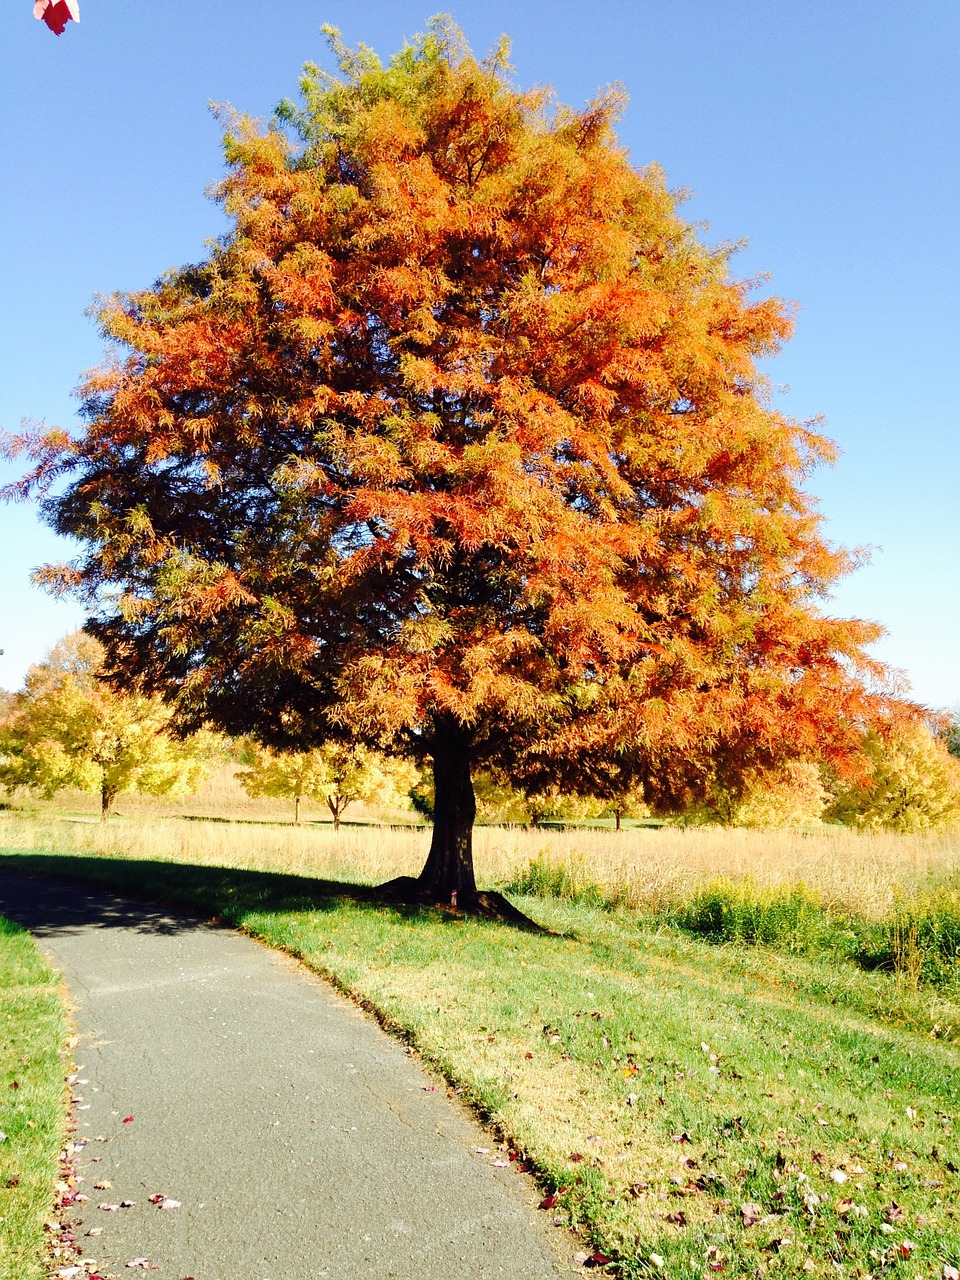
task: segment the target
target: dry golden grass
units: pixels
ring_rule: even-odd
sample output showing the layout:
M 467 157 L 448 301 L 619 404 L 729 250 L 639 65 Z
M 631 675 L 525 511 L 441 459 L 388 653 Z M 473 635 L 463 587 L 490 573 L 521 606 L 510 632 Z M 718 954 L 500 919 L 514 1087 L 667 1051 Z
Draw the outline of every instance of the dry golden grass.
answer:
M 805 885 L 820 897 L 824 907 L 876 919 L 886 916 L 898 892 L 960 881 L 960 834 L 923 835 L 867 834 L 831 827 L 811 832 L 717 828 L 541 831 L 490 827 L 477 829 L 474 841 L 478 876 L 483 884 L 507 884 L 537 859 L 549 868 L 563 868 L 573 883 L 597 886 L 605 895 L 631 908 L 656 911 L 687 900 L 695 887 L 719 875 L 736 881 L 749 878 L 762 887 Z M 305 827 L 294 828 L 290 803 L 249 799 L 236 780 L 233 766 L 225 766 L 195 796 L 173 803 L 140 796 L 121 797 L 117 815 L 104 829 L 96 819 L 97 798 L 74 793 L 45 804 L 17 799 L 17 807 L 0 813 L 0 846 L 66 852 L 102 852 L 110 855 L 266 870 L 371 882 L 417 872 L 427 854 L 429 831 L 424 827 L 391 825 L 413 823 L 414 813 L 377 813 L 359 805 L 348 811 L 349 824 L 337 834 L 320 806 L 304 807 Z
M 955 883 L 960 877 L 960 834 L 935 835 L 865 834 L 830 826 L 816 832 L 711 828 L 646 828 L 618 833 L 601 831 L 517 832 L 489 829 L 477 831 L 478 865 L 505 878 L 537 857 L 552 867 L 564 867 L 575 882 L 598 885 L 607 897 L 640 910 L 658 910 L 689 898 L 691 890 L 718 876 L 737 881 L 749 878 L 761 887 L 805 885 L 820 897 L 824 908 L 853 912 L 868 918 L 885 917 L 898 891 L 910 891 L 926 885 Z

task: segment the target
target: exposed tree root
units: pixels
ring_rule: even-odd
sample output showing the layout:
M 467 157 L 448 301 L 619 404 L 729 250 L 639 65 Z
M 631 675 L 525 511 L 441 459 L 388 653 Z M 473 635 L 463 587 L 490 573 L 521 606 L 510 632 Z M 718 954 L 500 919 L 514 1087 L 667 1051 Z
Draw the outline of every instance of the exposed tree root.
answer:
M 413 877 L 401 876 L 370 890 L 370 900 L 379 902 L 429 906 L 456 916 L 474 916 L 509 924 L 527 931 L 547 935 L 552 933 L 519 910 L 501 893 L 494 891 L 458 892 L 454 903 L 449 895 Z

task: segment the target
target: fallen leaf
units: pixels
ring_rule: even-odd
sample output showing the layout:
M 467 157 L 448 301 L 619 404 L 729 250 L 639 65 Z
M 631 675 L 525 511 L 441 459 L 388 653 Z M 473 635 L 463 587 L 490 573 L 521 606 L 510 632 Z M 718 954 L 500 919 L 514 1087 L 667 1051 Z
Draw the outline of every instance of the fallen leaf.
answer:
M 164 1198 L 159 1207 L 163 1210 L 174 1210 L 181 1207 L 181 1202 L 170 1198 Z
M 765 1212 L 761 1205 L 751 1202 L 741 1204 L 740 1209 L 743 1226 L 746 1227 L 752 1226 L 764 1216 Z
M 842 1184 L 849 1180 L 847 1173 L 840 1169 L 835 1169 L 831 1171 L 830 1176 L 831 1180 L 838 1184 Z
M 892 1201 L 886 1211 L 886 1217 L 889 1222 L 894 1222 L 900 1220 L 905 1216 L 902 1207 L 896 1201 Z
M 124 1118 L 122 1122 L 124 1124 L 128 1124 L 134 1122 L 134 1115 L 129 1116 Z
M 103 1227 L 93 1227 L 88 1230 L 85 1234 L 88 1236 L 97 1236 L 103 1233 Z
M 112 1189 L 112 1182 L 105 1180 L 94 1183 L 94 1188 L 99 1190 L 108 1189 Z
M 916 1243 L 910 1240 L 906 1239 L 901 1242 L 899 1249 L 900 1257 L 909 1258 L 917 1247 Z
M 564 1186 L 557 1191 L 550 1193 L 540 1201 L 538 1208 L 547 1210 L 556 1207 L 559 1197 L 568 1189 Z
M 117 1204 L 112 1204 L 102 1203 L 97 1206 L 99 1210 L 107 1212 L 114 1212 L 119 1210 L 120 1206 Z
M 132 1200 L 122 1200 L 120 1203 L 120 1208 L 126 1209 L 135 1206 L 136 1202 Z
M 949 1264 L 944 1264 L 941 1275 L 943 1280 L 960 1280 L 960 1270 Z
M 144 1257 L 139 1257 L 125 1263 L 126 1268 L 137 1268 L 148 1269 L 151 1267 L 148 1259 Z
M 649 1260 L 653 1266 L 659 1269 L 664 1267 L 665 1261 L 663 1257 L 656 1253 L 651 1253 L 649 1256 Z

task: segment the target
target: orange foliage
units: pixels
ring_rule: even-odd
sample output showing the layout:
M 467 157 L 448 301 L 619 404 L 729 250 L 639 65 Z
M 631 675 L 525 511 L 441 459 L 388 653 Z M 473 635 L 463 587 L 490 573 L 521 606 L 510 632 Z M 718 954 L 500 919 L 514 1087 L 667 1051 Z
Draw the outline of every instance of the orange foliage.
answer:
M 83 388 L 87 425 L 80 437 L 34 436 L 32 484 L 69 480 L 46 507 L 55 528 L 83 539 L 87 551 L 64 581 L 93 595 L 122 586 L 124 604 L 101 594 L 93 626 L 118 670 L 178 697 L 183 716 L 304 749 L 340 728 L 391 749 L 497 767 L 521 783 L 540 774 L 586 792 L 606 773 L 643 781 L 651 802 L 666 806 L 794 756 L 827 758 L 842 772 L 856 762 L 865 727 L 903 714 L 884 669 L 865 654 L 876 625 L 824 617 L 820 600 L 853 559 L 825 541 L 803 479 L 833 446 L 773 408 L 757 360 L 775 353 L 792 328 L 788 308 L 729 277 L 727 251 L 704 246 L 677 213 L 659 170 L 633 167 L 612 132 L 621 103 L 614 93 L 577 112 L 512 87 L 500 56 L 480 65 L 443 23 L 388 64 L 340 46 L 341 80 L 307 67 L 302 108 L 285 107 L 276 126 L 230 117 L 225 138 L 228 171 L 217 192 L 232 229 L 202 263 L 175 271 L 151 289 L 102 301 L 99 322 L 126 357 L 91 374 Z M 455 828 L 469 831 L 471 797 L 459 797 Z

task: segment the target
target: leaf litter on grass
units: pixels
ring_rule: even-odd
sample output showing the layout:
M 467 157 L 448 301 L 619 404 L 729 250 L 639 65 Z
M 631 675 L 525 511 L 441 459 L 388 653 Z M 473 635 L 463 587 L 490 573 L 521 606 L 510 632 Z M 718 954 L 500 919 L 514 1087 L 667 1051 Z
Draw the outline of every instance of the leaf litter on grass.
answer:
M 199 876 L 186 884 L 189 901 L 304 959 L 405 1036 L 477 1106 L 535 1172 L 556 1217 L 581 1229 L 625 1278 L 662 1269 L 669 1275 L 855 1274 L 929 1279 L 960 1263 L 955 1208 L 959 1160 L 953 1135 L 960 1095 L 957 1049 L 942 1032 L 957 1006 L 941 993 L 900 992 L 891 977 L 816 958 L 702 943 L 623 912 L 521 902 L 563 936 L 530 936 L 500 927 L 331 900 L 320 909 L 267 911 L 262 884 L 247 901 L 241 883 L 227 904 L 208 896 Z M 186 880 L 173 868 L 151 872 L 182 902 Z M 885 1215 L 894 1201 L 905 1215 L 893 1223 Z M 741 1205 L 764 1210 L 746 1225 Z
M 589 1233 L 596 1250 L 627 1277 L 662 1268 L 671 1275 L 724 1273 L 733 1276 L 822 1272 L 878 1275 L 895 1266 L 901 1278 L 937 1275 L 960 1259 L 960 1236 L 948 1184 L 956 1190 L 956 1166 L 949 1158 L 960 1090 L 955 1049 L 792 989 L 792 980 L 771 978 L 772 957 L 739 967 L 715 949 L 679 938 L 660 948 L 638 928 L 626 942 L 599 927 L 593 939 L 525 938 L 468 922 L 443 932 L 422 921 L 416 933 L 381 916 L 373 927 L 362 910 L 345 905 L 336 912 L 247 919 L 246 926 L 314 962 L 409 1033 L 423 1056 L 440 1066 L 527 1156 L 546 1189 L 540 1206 Z M 891 1200 L 905 1208 L 893 1236 L 882 1230 Z

